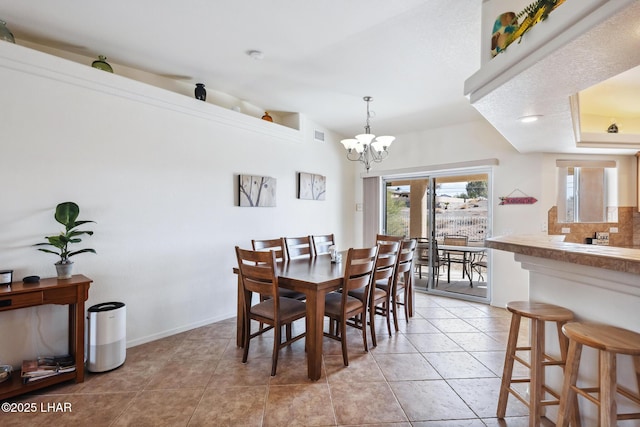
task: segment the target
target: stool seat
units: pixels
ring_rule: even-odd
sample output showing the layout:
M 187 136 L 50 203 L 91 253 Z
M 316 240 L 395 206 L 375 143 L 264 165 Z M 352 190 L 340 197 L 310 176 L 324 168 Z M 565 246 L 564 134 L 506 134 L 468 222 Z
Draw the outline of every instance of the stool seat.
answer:
M 592 323 L 573 322 L 565 324 L 562 329 L 564 334 L 571 340 L 574 340 L 582 344 L 599 350 L 634 356 L 640 356 L 640 334 L 624 329 L 612 326 Z
M 529 301 L 512 301 L 507 304 L 506 308 L 512 315 L 497 410 L 497 417 L 501 419 L 505 417 L 509 395 L 511 394 L 529 408 L 529 427 L 539 427 L 544 413 L 544 407 L 550 405 L 560 405 L 560 394 L 545 384 L 545 368 L 550 367 L 556 367 L 563 371 L 566 361 L 568 340 L 561 330 L 562 326 L 573 319 L 574 315 L 572 311 L 563 307 L 551 304 Z M 560 350 L 560 358 L 548 356 L 545 351 L 545 322 L 555 323 Z M 522 317 L 531 320 L 530 336 L 530 346 L 518 346 L 518 336 Z M 514 361 L 529 369 L 529 378 L 513 378 Z M 529 383 L 529 392 L 527 396 L 519 392 L 512 384 L 521 384 Z M 577 411 L 577 399 L 571 401 L 575 409 L 571 414 L 575 418 Z M 526 351 L 530 353 L 529 361 L 518 354 Z
M 507 304 L 507 310 L 523 317 L 545 321 L 551 321 L 555 322 L 572 320 L 574 316 L 572 311 L 563 307 L 552 304 L 528 301 L 512 301 Z
M 560 427 L 567 427 L 570 422 L 569 418 L 572 410 L 569 406 L 579 395 L 597 406 L 598 410 L 598 422 L 600 427 L 616 427 L 618 420 L 629 420 L 640 419 L 640 412 L 632 413 L 618 413 L 617 408 L 616 395 L 620 394 L 640 407 L 640 334 L 625 329 L 603 324 L 580 322 L 574 322 L 563 325 L 562 331 L 569 341 L 569 346 L 557 424 Z M 598 384 L 594 387 L 577 386 L 583 345 L 598 350 L 599 369 Z M 633 391 L 624 387 L 617 383 L 617 354 L 632 356 L 636 375 L 638 391 Z

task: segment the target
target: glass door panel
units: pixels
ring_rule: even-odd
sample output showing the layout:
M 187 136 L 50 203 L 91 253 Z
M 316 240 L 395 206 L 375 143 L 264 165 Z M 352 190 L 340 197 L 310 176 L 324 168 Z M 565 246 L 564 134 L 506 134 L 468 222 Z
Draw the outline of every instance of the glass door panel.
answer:
M 489 173 L 467 173 L 458 175 L 440 175 L 384 180 L 386 190 L 385 194 L 384 233 L 418 239 L 418 245 L 415 258 L 414 286 L 416 290 L 423 290 L 460 298 L 488 301 L 488 267 L 484 241 L 489 232 L 489 208 L 488 203 Z

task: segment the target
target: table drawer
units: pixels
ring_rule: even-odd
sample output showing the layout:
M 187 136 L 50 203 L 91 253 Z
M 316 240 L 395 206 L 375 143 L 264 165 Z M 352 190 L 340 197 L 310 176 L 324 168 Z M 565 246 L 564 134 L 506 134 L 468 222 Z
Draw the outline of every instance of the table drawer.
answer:
M 31 292 L 22 294 L 18 294 L 9 296 L 4 296 L 0 297 L 0 311 L 11 310 L 17 308 L 33 306 L 42 304 L 43 300 L 43 294 L 41 290 L 37 292 Z
M 70 304 L 75 303 L 77 298 L 76 293 L 77 291 L 75 287 L 65 287 L 67 288 L 52 289 L 44 290 L 43 300 L 43 304 Z

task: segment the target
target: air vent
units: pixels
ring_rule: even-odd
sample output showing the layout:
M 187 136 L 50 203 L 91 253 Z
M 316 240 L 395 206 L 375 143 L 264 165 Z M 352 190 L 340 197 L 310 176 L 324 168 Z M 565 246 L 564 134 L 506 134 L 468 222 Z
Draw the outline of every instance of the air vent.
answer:
M 325 141 L 325 136 L 324 132 L 318 130 L 314 130 L 314 138 L 316 141 L 323 142 Z

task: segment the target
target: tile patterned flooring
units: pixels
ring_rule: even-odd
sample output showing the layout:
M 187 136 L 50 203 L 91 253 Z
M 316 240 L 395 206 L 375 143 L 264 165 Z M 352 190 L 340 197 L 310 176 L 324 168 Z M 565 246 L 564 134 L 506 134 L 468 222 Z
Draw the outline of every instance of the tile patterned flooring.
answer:
M 498 420 L 495 414 L 510 316 L 506 310 L 476 303 L 417 293 L 415 314 L 408 324 L 402 319 L 400 332 L 388 337 L 383 318 L 377 316 L 378 346 L 365 354 L 359 330 L 348 331 L 350 367 L 344 367 L 339 343 L 325 338 L 323 371 L 320 381 L 312 382 L 306 378 L 306 363 L 303 339 L 280 351 L 277 375 L 270 378 L 272 337 L 267 334 L 251 341 L 248 363 L 241 364 L 241 350 L 235 346 L 235 319 L 224 321 L 128 349 L 126 363 L 114 371 L 97 374 L 89 373 L 83 384 L 66 383 L 11 400 L 11 402 L 36 403 L 38 410 L 32 413 L 0 413 L 0 425 L 5 426 L 243 426 L 396 426 L 445 427 L 528 426 L 527 408 L 514 398 L 510 397 L 506 419 Z M 57 403 L 71 404 L 71 412 L 46 411 Z M 528 325 L 524 321 L 522 338 L 526 339 Z

